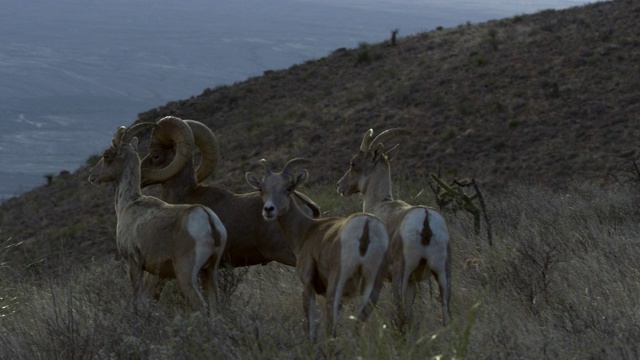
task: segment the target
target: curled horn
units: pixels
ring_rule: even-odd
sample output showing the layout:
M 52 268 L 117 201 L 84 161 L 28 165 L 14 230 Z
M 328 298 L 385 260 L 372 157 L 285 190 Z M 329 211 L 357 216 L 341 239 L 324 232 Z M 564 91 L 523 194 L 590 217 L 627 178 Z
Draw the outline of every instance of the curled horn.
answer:
M 200 149 L 201 155 L 200 163 L 195 171 L 196 175 L 196 181 L 199 183 L 208 178 L 215 169 L 219 160 L 219 144 L 215 135 L 210 128 L 200 122 L 192 120 L 183 120 L 190 128 L 193 134 L 195 145 Z
M 287 162 L 283 168 L 282 173 L 288 175 L 290 175 L 292 170 L 297 166 L 310 163 L 312 161 L 302 158 L 294 158 Z
M 389 129 L 384 131 L 379 134 L 371 141 L 367 150 L 374 149 L 377 145 L 382 144 L 391 139 L 398 136 L 409 135 L 413 133 L 407 129 L 399 128 Z
M 176 154 L 172 162 L 162 169 L 143 169 L 143 177 L 145 184 L 151 184 L 163 182 L 174 176 L 185 167 L 192 158 L 193 154 L 194 140 L 193 134 L 190 128 L 182 119 L 176 117 L 168 116 L 161 119 L 157 122 L 152 135 L 151 143 L 163 146 L 168 146 L 175 145 Z
M 360 151 L 366 153 L 369 149 L 373 134 L 373 130 L 371 129 L 369 129 L 364 135 L 360 148 Z

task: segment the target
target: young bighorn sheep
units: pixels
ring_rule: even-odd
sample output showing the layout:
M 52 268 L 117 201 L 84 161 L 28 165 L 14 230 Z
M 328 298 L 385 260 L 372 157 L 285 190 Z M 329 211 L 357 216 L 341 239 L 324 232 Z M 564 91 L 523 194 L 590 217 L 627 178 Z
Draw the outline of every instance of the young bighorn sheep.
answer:
M 117 229 L 116 233 L 118 249 L 128 262 L 130 279 L 133 287 L 133 305 L 135 310 L 142 304 L 144 293 L 142 288 L 143 274 L 147 272 L 161 278 L 176 278 L 183 292 L 194 307 L 208 311 L 218 304 L 218 286 L 217 271 L 227 238 L 226 230 L 216 214 L 207 207 L 200 205 L 172 205 L 154 197 L 142 195 L 140 184 L 140 159 L 137 152 L 138 139 L 132 136 L 138 131 L 156 125 L 152 123 L 141 123 L 130 128 L 120 127 L 115 134 L 111 147 L 104 151 L 102 159 L 90 170 L 89 181 L 95 184 L 110 182 L 116 182 L 115 207 L 117 219 Z M 198 279 L 200 273 L 210 303 L 208 304 L 199 288 Z
M 362 304 L 358 313 L 358 319 L 365 322 L 377 301 L 384 277 L 385 262 L 389 241 L 386 229 L 381 220 L 369 214 L 355 214 L 345 218 L 331 218 L 313 219 L 303 213 L 293 198 L 295 189 L 306 181 L 308 174 L 306 170 L 300 172 L 295 176 L 291 174 L 295 166 L 309 162 L 303 159 L 294 159 L 289 161 L 279 173 L 273 173 L 265 160 L 260 161 L 265 168 L 265 175 L 262 180 L 255 173 L 246 173 L 246 181 L 261 193 L 263 201 L 262 216 L 269 221 L 277 221 L 289 245 L 297 257 L 296 271 L 303 286 L 303 304 L 307 324 L 306 329 L 310 338 L 314 339 L 314 315 L 316 307 L 315 294 L 326 296 L 325 315 L 327 319 L 327 327 L 335 337 L 341 297 L 351 297 L 359 292 L 362 297 Z
M 444 218 L 435 210 L 422 206 L 412 206 L 402 201 L 393 199 L 391 187 L 390 162 L 392 153 L 398 146 L 384 152 L 383 143 L 396 136 L 410 134 L 409 130 L 391 129 L 381 133 L 372 140 L 373 130 L 369 130 L 365 134 L 358 153 L 351 158 L 350 167 L 338 183 L 338 192 L 344 196 L 360 193 L 364 196 L 363 211 L 379 216 L 385 223 L 391 243 L 389 276 L 392 282 L 393 293 L 398 306 L 398 317 L 401 325 L 412 313 L 416 283 L 428 279 L 431 272 L 438 282 L 442 305 L 443 322 L 446 326 L 451 319 L 449 306 L 451 291 L 451 250 L 448 229 Z
M 142 162 L 142 186 L 162 184 L 162 199 L 170 203 L 204 204 L 218 214 L 228 233 L 228 239 L 221 265 L 235 267 L 262 264 L 274 261 L 291 266 L 295 265 L 296 259 L 276 224 L 266 221 L 261 217 L 262 201 L 259 192 L 239 194 L 214 186 L 209 186 L 201 183 L 209 176 L 214 169 L 218 160 L 218 143 L 214 134 L 208 127 L 197 121 L 181 119 L 169 116 L 158 121 L 151 137 L 149 154 Z M 303 194 L 296 192 L 296 198 L 304 210 L 315 217 L 319 216 L 319 207 Z M 193 157 L 196 145 L 200 150 L 202 159 L 196 169 Z

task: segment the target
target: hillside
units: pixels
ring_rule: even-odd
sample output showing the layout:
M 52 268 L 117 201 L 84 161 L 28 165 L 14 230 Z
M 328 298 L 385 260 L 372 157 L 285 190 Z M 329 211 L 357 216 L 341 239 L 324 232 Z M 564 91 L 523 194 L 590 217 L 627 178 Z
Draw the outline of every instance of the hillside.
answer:
M 416 134 L 403 140 L 394 169 L 394 179 L 417 176 L 421 179 L 437 170 L 450 177 L 472 177 L 493 194 L 507 185 L 517 183 L 537 184 L 560 190 L 576 182 L 614 183 L 640 155 L 640 74 L 638 70 L 640 43 L 637 21 L 640 16 L 640 2 L 624 0 L 594 4 L 560 11 L 548 11 L 479 24 L 468 24 L 399 38 L 395 47 L 387 41 L 377 44 L 363 44 L 353 49 L 338 49 L 326 57 L 222 87 L 139 114 L 138 121 L 154 121 L 167 114 L 202 121 L 211 127 L 220 139 L 222 159 L 212 181 L 238 191 L 250 191 L 244 180 L 244 172 L 253 169 L 262 157 L 280 164 L 292 157 L 305 157 L 314 161 L 310 169 L 312 182 L 335 183 L 346 169 L 350 156 L 356 151 L 363 133 L 371 127 L 377 132 L 399 126 L 413 130 Z M 0 206 L 0 263 L 55 265 L 59 256 L 74 256 L 79 262 L 115 253 L 112 189 L 108 186 L 93 186 L 86 181 L 89 165 L 52 179 L 51 183 L 5 202 Z

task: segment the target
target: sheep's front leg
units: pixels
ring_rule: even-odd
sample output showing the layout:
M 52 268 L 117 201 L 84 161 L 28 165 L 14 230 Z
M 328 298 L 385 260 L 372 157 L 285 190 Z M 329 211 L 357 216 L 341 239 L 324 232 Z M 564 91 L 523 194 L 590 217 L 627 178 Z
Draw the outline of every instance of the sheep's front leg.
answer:
M 315 341 L 316 336 L 315 332 L 316 312 L 317 311 L 316 306 L 315 292 L 311 284 L 305 284 L 303 291 L 303 304 L 306 320 L 306 326 L 307 334 L 311 341 Z
M 144 305 L 142 297 L 143 293 L 143 284 L 144 272 L 141 264 L 137 260 L 133 258 L 128 259 L 129 270 L 129 274 L 132 286 L 133 293 L 133 297 L 132 301 L 133 311 L 137 313 L 138 310 Z
M 159 277 L 148 272 L 144 282 L 144 290 L 145 297 L 152 298 L 157 301 L 160 299 L 162 290 L 166 283 L 166 279 L 162 279 Z

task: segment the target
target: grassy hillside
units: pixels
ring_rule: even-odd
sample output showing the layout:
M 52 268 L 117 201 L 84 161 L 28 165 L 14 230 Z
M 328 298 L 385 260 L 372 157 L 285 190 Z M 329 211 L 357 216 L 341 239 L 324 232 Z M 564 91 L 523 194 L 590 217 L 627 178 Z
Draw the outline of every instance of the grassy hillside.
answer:
M 348 336 L 315 347 L 297 338 L 301 330 L 300 290 L 291 269 L 276 264 L 228 274 L 241 280 L 225 313 L 211 323 L 189 313 L 177 291 L 169 291 L 153 313 L 134 318 L 127 309 L 130 287 L 120 259 L 116 258 L 113 188 L 88 184 L 88 168 L 95 158 L 88 154 L 87 166 L 52 178 L 51 183 L 0 204 L 0 358 L 73 358 L 132 357 L 175 358 L 192 351 L 200 355 L 226 351 L 236 358 L 355 358 L 421 358 L 438 355 L 478 358 L 638 358 L 640 350 L 635 340 L 640 336 L 637 301 L 640 293 L 637 282 L 640 267 L 637 258 L 640 213 L 635 162 L 640 156 L 640 35 L 638 29 L 640 2 L 622 0 L 456 27 L 399 38 L 395 47 L 387 41 L 337 50 L 326 57 L 218 88 L 141 113 L 136 121 L 155 121 L 166 114 L 199 120 L 209 125 L 219 137 L 222 160 L 210 182 L 239 191 L 248 191 L 243 172 L 257 169 L 258 159 L 266 158 L 280 165 L 293 156 L 311 158 L 309 193 L 328 215 L 343 215 L 359 209 L 358 198 L 338 199 L 334 187 L 369 127 L 377 132 L 400 125 L 416 133 L 404 139 L 393 167 L 396 194 L 410 202 L 435 205 L 426 176 L 437 171 L 446 179 L 474 177 L 485 194 L 494 228 L 494 247 L 489 248 L 483 236 L 475 234 L 468 216 L 446 212 L 454 243 L 454 326 L 442 333 L 435 289 L 422 288 L 420 321 L 415 331 L 404 335 L 383 329 L 389 298 L 384 293 L 379 314 L 355 347 Z

